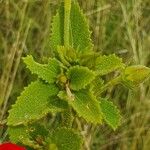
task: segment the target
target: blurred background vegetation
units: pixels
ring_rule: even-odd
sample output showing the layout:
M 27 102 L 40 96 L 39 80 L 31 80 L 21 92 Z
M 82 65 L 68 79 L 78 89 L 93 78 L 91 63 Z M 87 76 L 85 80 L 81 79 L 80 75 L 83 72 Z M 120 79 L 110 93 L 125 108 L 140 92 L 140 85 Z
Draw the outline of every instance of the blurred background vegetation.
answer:
M 8 114 L 8 110 L 15 101 L 16 98 L 23 89 L 34 77 L 30 73 L 22 62 L 21 57 L 31 53 L 39 62 L 42 62 L 51 55 L 50 44 L 49 39 L 51 31 L 50 30 L 52 18 L 56 11 L 59 1 L 60 0 L 0 0 L 0 103 L 4 102 L 0 109 L 0 142 L 7 140 L 7 135 L 5 122 Z M 141 64 L 150 67 L 150 35 L 149 37 L 150 29 L 150 0 L 84 0 L 79 0 L 80 5 L 89 20 L 90 27 L 92 32 L 92 36 L 95 46 L 95 51 L 98 51 L 103 54 L 107 54 L 114 53 L 122 58 L 126 64 Z M 115 131 L 113 131 L 105 125 L 92 129 L 88 126 L 86 136 L 87 150 L 149 150 L 150 148 L 150 79 L 134 91 L 129 90 L 120 85 L 110 89 L 105 93 L 107 97 L 111 97 L 116 105 L 120 108 L 123 116 L 123 121 L 121 126 Z M 88 132 L 89 130 L 93 132 Z

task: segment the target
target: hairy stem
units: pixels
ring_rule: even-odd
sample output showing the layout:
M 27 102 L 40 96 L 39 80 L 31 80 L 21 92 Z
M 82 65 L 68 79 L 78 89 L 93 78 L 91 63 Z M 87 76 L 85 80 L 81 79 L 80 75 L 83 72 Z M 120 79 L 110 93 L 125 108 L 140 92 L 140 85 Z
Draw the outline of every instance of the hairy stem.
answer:
M 70 20 L 70 16 L 71 4 L 71 0 L 64 0 L 64 13 L 65 11 L 64 15 L 65 13 L 64 18 L 64 46 L 67 46 L 65 47 L 69 46 L 69 36 L 70 36 L 69 32 Z
M 100 91 L 101 93 L 105 91 L 110 87 L 114 86 L 120 83 L 121 81 L 121 76 L 119 76 L 115 78 L 110 81 L 102 87 Z

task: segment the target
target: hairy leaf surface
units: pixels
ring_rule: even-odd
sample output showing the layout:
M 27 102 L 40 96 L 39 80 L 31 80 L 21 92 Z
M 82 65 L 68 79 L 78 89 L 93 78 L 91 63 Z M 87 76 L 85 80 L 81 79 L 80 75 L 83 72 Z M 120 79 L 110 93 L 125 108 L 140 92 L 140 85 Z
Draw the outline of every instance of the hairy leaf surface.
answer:
M 60 59 L 60 60 L 64 62 L 63 64 L 67 64 L 65 65 L 67 66 L 71 65 L 68 63 L 73 63 L 78 61 L 77 54 L 78 54 L 76 50 L 70 47 L 59 46 L 57 50 L 58 55 Z
M 88 24 L 82 11 L 81 11 L 79 6 L 77 2 L 73 1 L 75 2 L 72 2 L 70 18 L 70 46 L 75 49 L 81 51 L 83 51 L 87 49 L 92 49 L 93 47 L 93 45 L 90 38 L 91 33 L 90 33 Z M 64 36 L 64 10 L 63 3 L 62 3 L 56 15 L 53 20 L 52 28 L 51 43 L 50 43 L 53 50 L 57 50 L 57 46 L 63 46 L 64 44 L 63 38 Z
M 100 107 L 97 100 L 96 99 L 92 93 L 90 93 L 90 91 L 83 90 L 81 91 L 73 93 L 75 94 L 75 99 L 74 101 L 70 101 L 71 106 L 75 109 L 79 116 L 83 117 L 87 122 L 90 122 L 95 124 L 99 123 L 99 125 L 102 121 L 102 115 Z
M 121 116 L 119 111 L 115 105 L 111 102 L 107 100 L 103 99 L 100 101 L 100 106 L 102 111 L 103 117 L 107 124 L 111 126 L 114 130 L 120 125 L 121 121 Z
M 93 47 L 93 45 L 91 39 L 91 32 L 89 30 L 88 22 L 87 22 L 85 17 L 82 11 L 81 11 L 79 6 L 77 2 L 75 2 L 72 4 L 71 15 L 71 34 L 72 42 L 71 46 L 72 45 L 74 49 L 79 49 L 77 50 L 81 51 L 89 49 L 92 49 Z
M 18 143 L 20 143 L 31 147 L 36 149 L 39 148 L 40 148 L 40 146 L 32 140 L 30 135 L 29 134 L 29 128 L 25 126 L 18 126 L 14 127 L 10 126 L 8 129 L 9 138 L 11 142 Z
M 101 77 L 97 76 L 92 82 L 91 87 L 93 92 L 96 97 L 100 97 L 101 93 L 101 89 L 103 85 L 104 87 L 104 81 Z
M 93 51 L 92 52 L 88 52 L 83 54 L 79 54 L 79 60 L 81 65 L 83 66 L 87 66 L 89 69 L 94 70 L 95 70 L 96 63 L 96 59 L 100 56 L 100 53 L 97 53 Z
M 82 140 L 81 136 L 75 131 L 71 129 L 63 128 L 58 128 L 60 129 L 56 129 L 53 133 L 51 137 L 51 143 L 56 145 L 58 149 L 59 150 L 81 150 Z
M 64 16 L 64 8 L 62 3 L 61 5 L 57 12 L 56 16 L 53 17 L 52 26 L 52 35 L 51 33 L 50 43 L 52 50 L 56 52 L 58 47 L 59 46 L 63 46 L 64 44 L 64 39 L 63 41 L 64 35 L 64 18 L 63 20 Z
M 8 129 L 8 132 L 10 140 L 13 142 L 17 143 L 21 142 L 22 144 L 23 140 L 25 143 L 25 141 L 29 141 L 32 143 L 34 142 L 32 140 L 31 142 L 30 140 L 30 136 L 27 130 L 27 127 L 26 127 L 22 125 L 23 126 L 12 127 L 11 125 Z
M 72 97 L 69 96 L 71 95 L 68 95 L 64 92 L 63 91 L 59 92 L 58 96 L 62 99 L 64 99 L 68 101 L 68 102 L 73 108 L 77 113 L 80 116 L 78 117 L 82 117 L 88 122 L 90 122 L 96 124 L 100 124 L 102 121 L 102 114 L 101 109 L 99 103 L 91 92 L 86 90 L 80 90 L 80 91 L 72 93 Z
M 57 95 L 58 91 L 58 89 L 55 85 L 51 84 L 51 85 L 43 83 L 44 82 L 38 81 L 36 81 L 32 83 L 27 87 L 25 89 L 22 93 L 20 97 L 18 97 L 16 104 L 14 104 L 12 108 L 9 112 L 8 123 L 8 125 L 15 125 L 24 124 L 30 122 L 30 121 L 39 119 L 46 115 L 46 114 L 50 112 L 54 112 L 61 111 L 62 109 L 62 105 L 60 104 L 58 105 L 57 99 L 54 100 L 54 97 L 51 97 Z M 58 107 L 59 105 L 61 107 Z
M 17 143 L 21 143 L 25 145 L 29 146 L 36 149 L 39 148 L 40 148 L 40 144 L 46 139 L 49 133 L 47 129 L 42 125 L 37 123 L 34 123 L 34 124 L 27 126 L 20 125 L 18 126 L 13 127 L 11 126 L 8 127 L 8 131 L 9 137 L 11 141 L 12 142 Z
M 28 56 L 24 58 L 24 61 L 27 66 L 28 69 L 34 74 L 38 75 L 38 77 L 44 80 L 49 83 L 54 83 L 56 79 L 57 75 L 58 76 L 60 72 L 60 65 L 58 61 L 56 59 L 52 58 L 50 59 L 48 64 L 40 64 L 34 61 L 33 57 L 32 56 Z
M 49 130 L 45 128 L 45 126 L 39 123 L 36 122 L 34 123 L 28 127 L 28 131 L 33 140 L 37 142 L 37 143 L 41 143 L 44 142 L 48 135 L 49 134 Z
M 92 79 L 93 81 L 95 77 L 95 73 L 87 68 L 88 67 L 77 66 L 76 66 L 69 68 L 69 69 L 67 73 L 70 83 L 70 88 L 74 90 L 79 90 L 85 88 L 90 82 L 91 84 Z
M 106 55 L 98 57 L 96 60 L 96 71 L 97 71 L 99 75 L 105 75 L 118 69 L 123 68 L 124 68 L 124 64 L 122 63 L 122 59 L 113 54 L 114 55 L 104 56 Z

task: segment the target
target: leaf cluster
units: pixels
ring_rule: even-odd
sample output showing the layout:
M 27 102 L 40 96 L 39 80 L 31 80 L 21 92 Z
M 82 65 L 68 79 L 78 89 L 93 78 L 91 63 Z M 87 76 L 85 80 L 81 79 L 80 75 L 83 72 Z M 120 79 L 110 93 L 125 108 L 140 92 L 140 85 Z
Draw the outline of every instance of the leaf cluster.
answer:
M 9 125 L 8 132 L 12 141 L 24 144 L 36 149 L 41 149 L 47 147 L 47 149 L 70 150 L 70 149 L 77 150 L 81 149 L 83 141 L 80 133 L 71 128 L 72 126 L 72 120 L 77 117 L 80 117 L 84 119 L 89 123 L 100 125 L 105 122 L 114 130 L 121 124 L 121 116 L 118 109 L 111 101 L 106 98 L 102 98 L 101 94 L 111 86 L 121 83 L 129 87 L 133 88 L 145 80 L 150 75 L 150 69 L 143 66 L 133 66 L 127 67 L 120 58 L 113 54 L 108 56 L 102 55 L 93 51 L 93 45 L 91 41 L 89 28 L 85 18 L 77 2 L 72 2 L 72 5 L 70 15 L 70 42 L 68 47 L 64 46 L 64 4 L 61 4 L 56 15 L 53 20 L 52 28 L 51 43 L 50 43 L 55 57 L 49 58 L 49 59 L 47 64 L 41 64 L 35 61 L 32 56 L 28 56 L 23 59 L 27 67 L 33 74 L 37 75 L 37 80 L 28 85 L 21 94 L 9 112 L 7 125 Z M 47 124 L 46 127 L 36 122 L 50 114 L 56 116 L 61 113 L 65 117 L 61 120 L 63 123 L 63 119 L 67 120 L 69 125 L 66 125 L 62 127 L 57 127 L 53 131 L 49 130 Z M 116 79 L 113 79 L 107 83 L 104 83 L 103 76 L 116 71 L 118 75 Z M 139 76 L 135 76 L 138 72 Z

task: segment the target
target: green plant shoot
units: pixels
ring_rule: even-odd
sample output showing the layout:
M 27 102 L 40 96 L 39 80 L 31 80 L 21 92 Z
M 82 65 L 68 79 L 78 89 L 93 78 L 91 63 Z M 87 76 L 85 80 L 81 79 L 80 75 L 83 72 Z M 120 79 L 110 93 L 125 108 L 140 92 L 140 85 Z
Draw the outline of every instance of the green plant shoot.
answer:
M 11 141 L 25 145 L 33 149 L 48 150 L 81 150 L 85 140 L 76 124 L 81 124 L 89 123 L 95 126 L 100 126 L 104 123 L 108 124 L 115 131 L 121 123 L 121 114 L 119 110 L 111 100 L 104 97 L 103 92 L 107 91 L 108 88 L 118 84 L 123 84 L 131 88 L 137 87 L 141 83 L 150 76 L 150 68 L 143 66 L 126 66 L 119 57 L 113 54 L 111 55 L 102 55 L 99 53 L 94 52 L 89 27 L 85 17 L 77 2 L 69 0 L 65 0 L 60 5 L 56 15 L 53 19 L 52 26 L 52 30 L 50 42 L 54 56 L 49 59 L 47 64 L 40 64 L 34 60 L 33 56 L 29 55 L 22 59 L 31 73 L 37 76 L 37 80 L 28 85 L 17 99 L 16 103 L 12 107 L 9 111 L 8 122 L 7 121 L 8 129 L 8 133 Z M 106 83 L 103 77 L 115 72 L 119 75 Z

